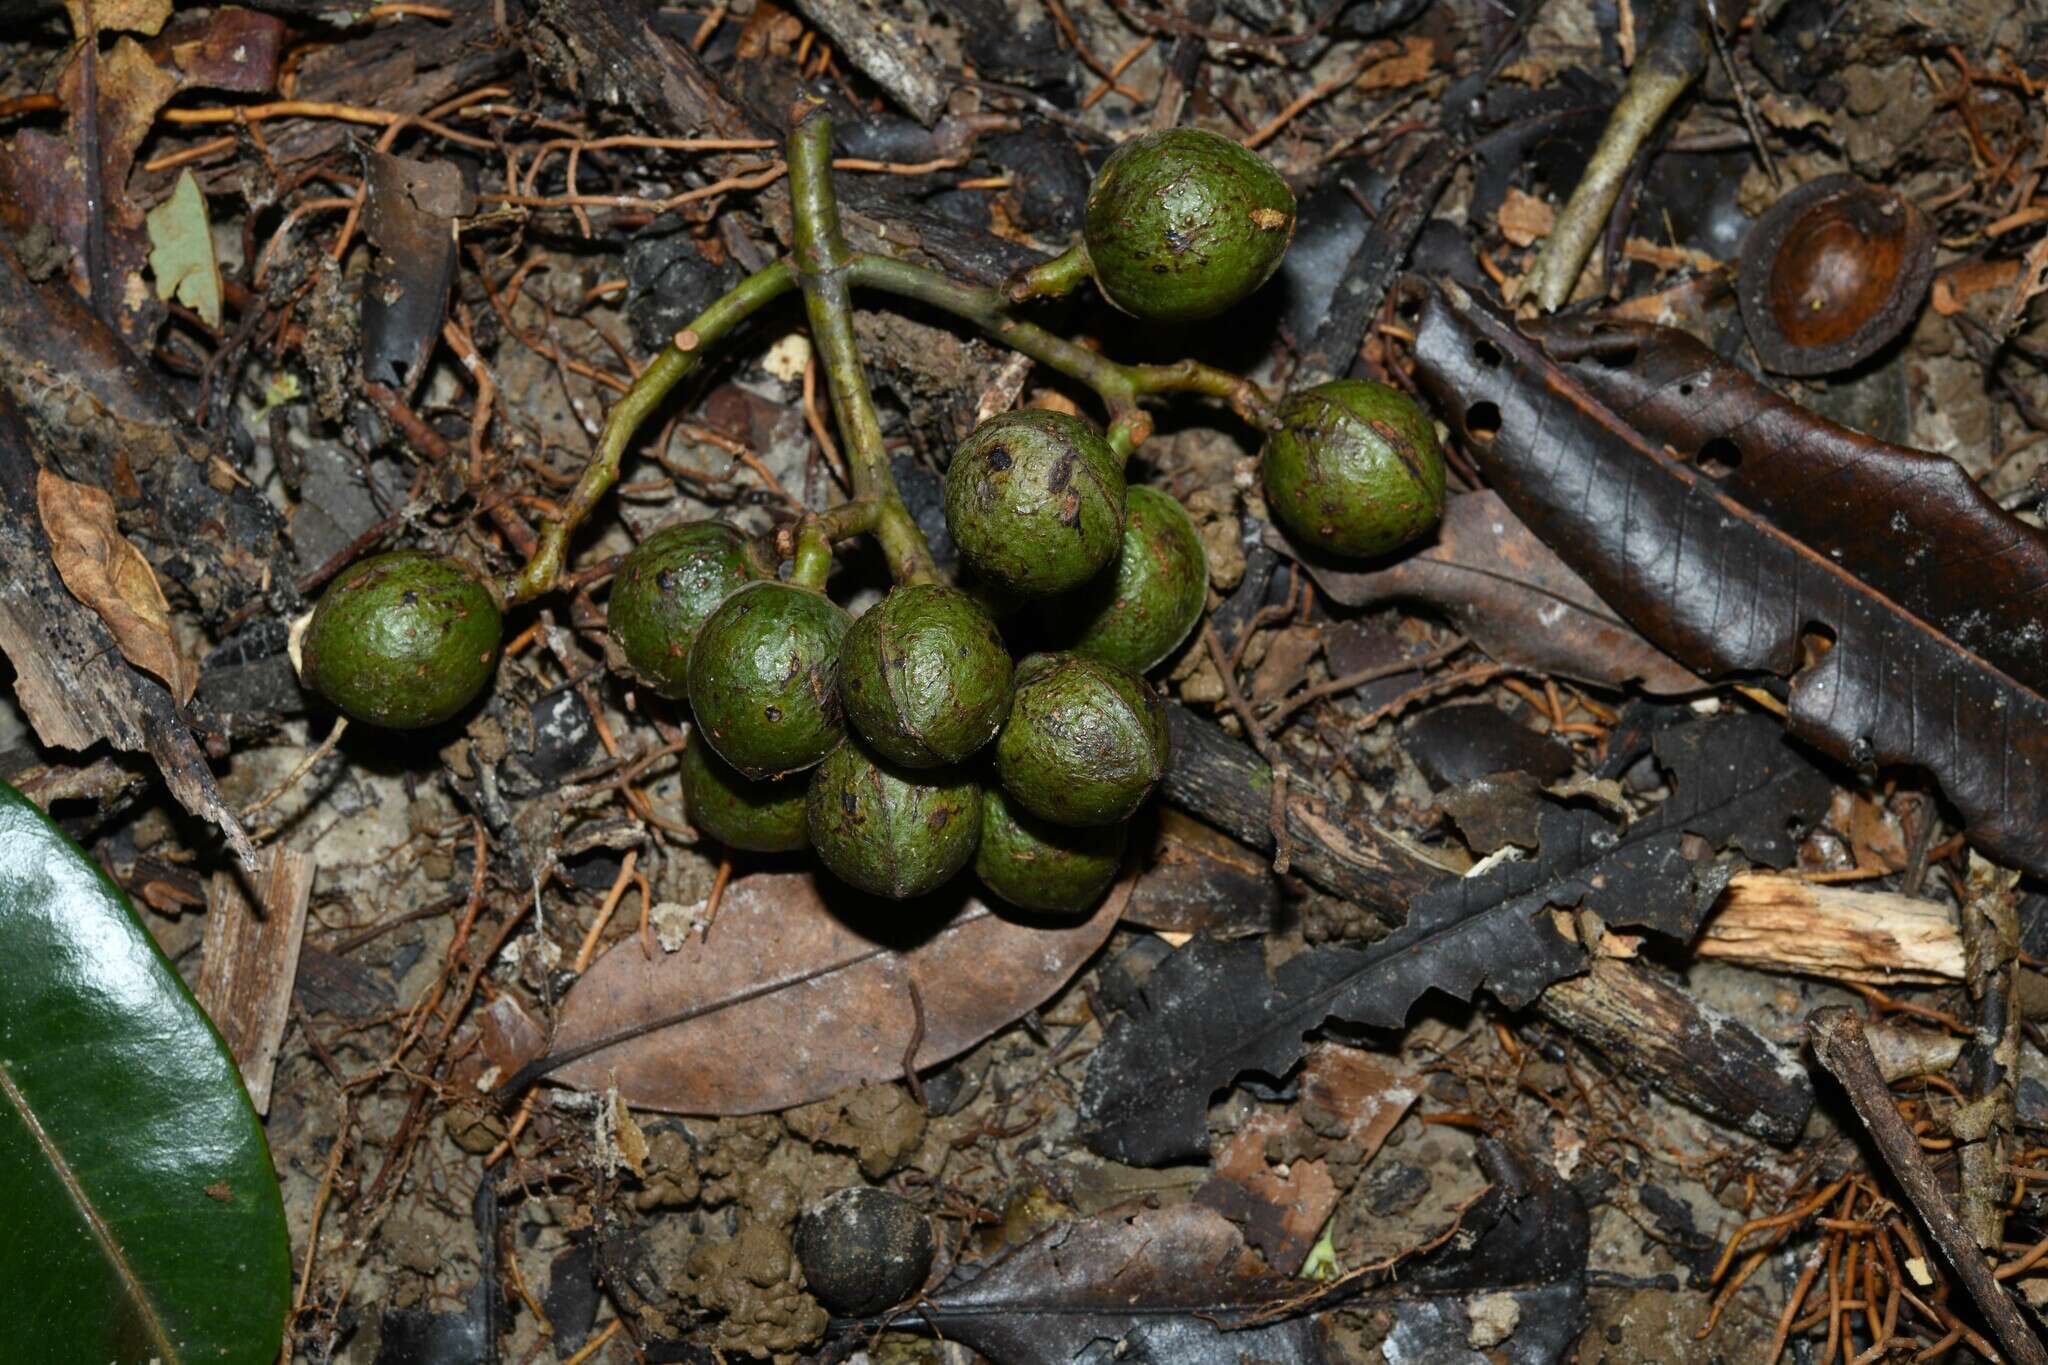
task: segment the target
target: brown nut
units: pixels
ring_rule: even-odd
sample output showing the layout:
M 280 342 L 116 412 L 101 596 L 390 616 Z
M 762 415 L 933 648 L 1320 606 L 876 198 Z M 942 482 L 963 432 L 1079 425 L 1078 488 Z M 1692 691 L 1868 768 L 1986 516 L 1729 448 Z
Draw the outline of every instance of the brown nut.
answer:
M 1893 340 L 1916 319 L 1932 278 L 1935 238 L 1926 217 L 1904 196 L 1849 175 L 1832 175 L 1808 183 L 1781 197 L 1750 231 L 1742 250 L 1738 291 L 1745 326 L 1765 367 L 1777 373 L 1798 376 L 1826 374 L 1853 367 Z

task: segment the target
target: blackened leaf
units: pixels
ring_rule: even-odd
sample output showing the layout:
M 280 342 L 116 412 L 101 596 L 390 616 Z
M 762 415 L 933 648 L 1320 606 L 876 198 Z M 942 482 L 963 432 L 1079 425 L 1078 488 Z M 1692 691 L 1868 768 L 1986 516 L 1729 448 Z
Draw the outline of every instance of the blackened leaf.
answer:
M 1132 1214 L 1112 1213 L 1051 1228 L 966 1284 L 940 1292 L 917 1316 L 947 1339 L 961 1341 L 1001 1365 L 1070 1365 L 1099 1344 L 1101 1359 L 1164 1365 L 1237 1365 L 1248 1360 L 1280 1365 L 1316 1365 L 1331 1360 L 1315 1322 L 1300 1317 L 1234 1332 L 1220 1324 L 1286 1297 L 1287 1285 L 1267 1272 L 1230 1221 L 1201 1205 L 1182 1205 Z
M 223 1042 L 119 891 L 91 860 L 12 787 L 0 785 L 0 1027 L 0 1194 L 9 1233 L 0 1239 L 0 1358 L 10 1362 L 266 1362 L 276 1360 L 291 1286 L 284 1211 L 263 1132 Z
M 1697 468 L 1650 444 L 1514 328 L 1462 292 L 1429 291 L 1416 349 L 1421 376 L 1503 500 L 1650 641 L 1704 674 L 1784 677 L 1791 732 L 1856 765 L 1911 764 L 1932 772 L 1977 843 L 1994 857 L 2036 873 L 2048 872 L 2048 697 L 1998 667 L 1978 648 L 1888 595 L 1869 560 L 1908 553 L 1910 545 L 1874 546 L 1856 562 L 1813 548 L 1721 488 L 1706 462 Z M 1957 528 L 1962 544 L 1942 547 L 1942 557 L 2002 551 Z M 1811 484 L 1811 497 L 1829 501 L 1822 514 L 1852 516 L 1825 485 Z
M 1379 1027 L 1400 1026 L 1414 1002 L 1431 987 L 1465 999 L 1482 985 L 1510 1006 L 1524 1004 L 1552 982 L 1581 969 L 1583 953 L 1544 913 L 1550 907 L 1586 907 L 1611 924 L 1641 926 L 1687 940 L 1727 882 L 1728 867 L 1686 857 L 1688 834 L 1715 846 L 1736 845 L 1752 860 L 1782 868 L 1828 799 L 1833 783 L 1793 749 L 1772 720 L 1743 713 L 1664 730 L 1654 740 L 1657 756 L 1671 775 L 1674 793 L 1661 807 L 1625 830 L 1595 810 L 1552 806 L 1541 822 L 1541 852 L 1530 861 L 1508 863 L 1481 877 L 1448 879 L 1415 898 L 1406 925 L 1368 948 L 1326 947 L 1305 951 L 1269 971 L 1259 943 L 1220 944 L 1198 939 L 1179 950 L 1147 979 L 1136 1008 L 1111 1026 L 1086 1075 L 1081 1110 L 1088 1146 L 1117 1160 L 1147 1166 L 1196 1157 L 1207 1149 L 1206 1112 L 1211 1096 L 1244 1073 L 1283 1077 L 1302 1056 L 1304 1034 L 1332 1018 Z
M 1998 506 L 1954 460 L 1891 444 L 1828 421 L 1760 383 L 1687 334 L 1672 328 L 1573 319 L 1545 324 L 1531 333 L 1570 375 L 1637 432 L 1691 460 L 1728 468 L 1720 490 L 1754 510 L 2037 693 L 2048 691 L 2048 624 L 2044 624 L 2041 599 L 2048 590 L 2048 533 Z

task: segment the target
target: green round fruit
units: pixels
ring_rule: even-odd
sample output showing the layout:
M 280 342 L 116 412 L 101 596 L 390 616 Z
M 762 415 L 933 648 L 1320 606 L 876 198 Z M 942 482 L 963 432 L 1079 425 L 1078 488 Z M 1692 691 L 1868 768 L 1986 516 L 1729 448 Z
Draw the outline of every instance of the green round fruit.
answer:
M 1125 530 L 1116 566 L 1080 589 L 1045 603 L 1041 614 L 1051 632 L 1072 652 L 1144 674 L 1178 649 L 1199 620 L 1207 601 L 1208 580 L 1205 549 L 1190 518 L 1176 499 L 1152 487 L 1137 485 L 1128 488 Z
M 816 765 L 842 739 L 843 725 L 836 684 L 840 643 L 849 626 L 848 613 L 817 591 L 765 579 L 735 590 L 703 623 L 691 652 L 687 691 L 700 732 L 714 750 L 745 777 L 760 779 L 780 776 Z
M 962 762 L 994 737 L 1007 708 L 1012 665 L 1000 634 L 986 612 L 961 590 L 929 582 L 898 587 L 852 624 L 841 647 L 840 696 L 848 722 L 883 757 L 904 767 L 927 768 Z
M 999 415 L 981 424 L 957 450 L 945 476 L 945 517 L 961 557 L 974 571 L 1000 588 L 1032 597 L 1078 588 L 1108 566 L 1118 551 L 1124 516 L 1125 490 L 1120 461 L 1105 439 L 1082 419 L 1043 409 L 1028 409 Z
M 1268 437 L 1261 459 L 1265 496 L 1271 512 L 1296 538 L 1315 548 L 1351 558 L 1382 555 L 1424 535 L 1440 520 L 1445 504 L 1445 468 L 1433 424 L 1412 399 L 1385 384 L 1339 378 L 1287 396 L 1279 410 L 1281 426 Z
M 825 759 L 811 779 L 805 808 L 809 838 L 824 865 L 841 879 L 862 890 L 895 900 L 931 892 L 955 876 L 972 858 L 979 831 L 980 797 L 977 785 L 956 770 L 904 770 L 877 758 L 856 742 L 846 742 Z
M 1097 660 L 1059 653 L 1030 656 L 1016 667 L 1010 712 L 996 742 L 996 764 L 1004 789 L 1028 812 L 1060 826 L 1097 826 L 1123 822 L 1145 801 L 1164 774 L 1170 747 L 1165 711 L 1155 691 L 1136 673 Z
M 1291 238 L 1296 219 L 1294 195 L 1268 163 L 1232 140 L 1198 129 L 1176 128 L 1138 136 L 1117 148 L 1094 178 L 1086 200 L 1084 242 L 1093 275 L 1103 295 L 1116 307 L 1141 318 L 1162 323 L 1211 318 L 1243 300 L 1275 273 Z
M 731 849 L 768 853 L 794 851 L 808 846 L 805 817 L 806 784 L 801 777 L 761 780 L 747 778 L 721 759 L 699 735 L 694 733 L 681 755 L 679 775 L 688 819 L 700 830 Z
M 609 634 L 619 647 L 628 673 L 661 695 L 680 700 L 687 696 L 689 659 L 692 643 L 708 616 L 733 592 L 758 576 L 747 554 L 745 538 L 733 528 L 717 521 L 693 521 L 665 527 L 644 540 L 624 557 L 612 582 L 608 608 Z
M 378 555 L 350 566 L 327 588 L 316 608 L 301 643 L 302 676 L 307 685 L 352 719 L 392 729 L 418 729 L 438 724 L 461 712 L 492 679 L 503 623 L 495 595 L 471 569 L 454 559 L 417 551 L 397 551 Z
M 1077 913 L 1093 907 L 1116 875 L 1124 853 L 1127 826 L 1122 823 L 1084 828 L 1053 825 L 1015 808 L 998 786 L 983 789 L 981 831 L 973 867 L 986 888 L 1002 899 L 1025 910 Z

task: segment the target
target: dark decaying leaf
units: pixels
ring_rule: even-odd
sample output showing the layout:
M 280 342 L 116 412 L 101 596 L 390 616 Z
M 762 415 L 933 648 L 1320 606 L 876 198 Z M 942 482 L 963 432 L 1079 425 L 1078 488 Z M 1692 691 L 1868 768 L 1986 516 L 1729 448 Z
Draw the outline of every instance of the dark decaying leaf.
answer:
M 1531 332 L 1566 372 L 1637 432 L 1694 463 L 1726 469 L 1718 488 L 1821 554 L 1846 567 L 1879 592 L 2035 692 L 2048 691 L 2048 625 L 2041 608 L 2048 585 L 2048 533 L 2001 508 L 1953 459 L 1877 440 L 1814 414 L 1754 379 L 1684 332 L 1663 327 L 1575 320 L 1545 324 Z
M 0 1180 L 9 1232 L 0 1239 L 0 1359 L 255 1363 L 276 1360 L 291 1285 L 284 1213 L 263 1132 L 222 1041 L 124 898 L 92 861 L 13 788 L 0 785 L 0 1034 Z
M 1688 940 L 1727 882 L 1727 866 L 1688 857 L 1688 834 L 1718 847 L 1736 844 L 1753 861 L 1783 868 L 1828 800 L 1833 783 L 1793 749 L 1772 720 L 1748 714 L 1733 714 L 1661 731 L 1651 741 L 1674 786 L 1665 804 L 1625 829 L 1595 810 L 1553 805 L 1540 822 L 1540 854 L 1477 877 L 1448 879 L 1414 899 L 1405 925 L 1368 948 L 1312 948 L 1269 970 L 1261 944 L 1194 941 L 1178 951 L 1147 979 L 1137 1008 L 1111 1026 L 1087 1073 L 1080 1110 L 1090 1148 L 1118 1160 L 1147 1166 L 1196 1157 L 1207 1150 L 1206 1112 L 1211 1096 L 1247 1071 L 1278 1079 L 1302 1057 L 1303 1035 L 1331 1018 L 1380 1027 L 1400 1026 L 1414 1002 L 1431 987 L 1465 999 L 1481 986 L 1515 1006 L 1583 966 L 1582 949 L 1555 926 L 1546 908 L 1584 906 L 1611 924 L 1641 926 Z
M 1112 1213 L 1053 1227 L 964 1285 L 940 1291 L 915 1317 L 948 1339 L 961 1342 L 1002 1365 L 1067 1365 L 1083 1359 L 1113 1359 L 1159 1365 L 1235 1365 L 1251 1360 L 1280 1365 L 1314 1365 L 1333 1360 L 1316 1322 L 1301 1318 L 1230 1332 L 1220 1322 L 1286 1297 L 1288 1287 L 1263 1266 L 1231 1221 L 1197 1204 L 1131 1213 Z
M 1549 1365 L 1570 1359 L 1586 1320 L 1584 1277 L 1590 1249 L 1590 1216 L 1580 1195 L 1550 1168 L 1492 1138 L 1481 1138 L 1476 1160 L 1491 1185 L 1458 1221 L 1458 1235 L 1444 1245 L 1398 1266 L 1396 1284 L 1362 1297 L 1388 1304 L 1396 1320 L 1381 1348 L 1389 1365 Z
M 1856 765 L 1907 764 L 1929 770 L 1961 815 L 1968 833 L 1987 853 L 2036 873 L 2048 871 L 2048 698 L 1992 661 L 1976 634 L 1922 615 L 1886 591 L 1887 582 L 1910 588 L 1917 572 L 1886 563 L 1927 547 L 1926 540 L 1882 544 L 1851 496 L 1836 496 L 1823 466 L 1786 473 L 1819 507 L 1803 516 L 1849 522 L 1834 553 L 1806 543 L 1718 483 L 1711 459 L 1695 466 L 1651 444 L 1515 329 L 1464 293 L 1428 291 L 1416 351 L 1421 376 L 1503 500 L 1653 643 L 1702 673 L 1784 678 L 1791 732 Z M 1960 561 L 1979 556 L 1991 582 L 2011 538 L 1985 540 L 1981 523 L 1931 491 L 1888 508 L 1906 527 L 1923 526 L 1955 587 L 1922 589 L 1924 610 L 1972 591 L 1972 574 Z M 2017 569 L 2013 591 L 2039 592 Z
M 744 1114 L 802 1105 L 860 1084 L 898 1078 L 918 1020 L 910 986 L 915 983 L 923 1014 L 923 1039 L 915 1058 L 919 1068 L 942 1062 L 1014 1021 L 1057 991 L 1106 939 L 1130 894 L 1129 879 L 1118 884 L 1091 916 L 1079 919 L 1014 918 L 956 890 L 916 903 L 882 903 L 802 874 L 758 874 L 732 883 L 706 936 L 693 936 L 679 951 L 646 957 L 637 938 L 624 939 L 599 959 L 566 996 L 549 1057 L 534 1065 L 559 1082 L 596 1091 L 614 1087 L 634 1107 L 693 1114 Z
M 1654 694 L 1697 692 L 1704 685 L 1697 676 L 1650 644 L 1488 490 L 1453 496 L 1433 543 L 1385 567 L 1361 572 L 1309 558 L 1302 559 L 1320 590 L 1347 606 L 1368 606 L 1393 601 L 1418 601 L 1437 607 L 1490 656 L 1503 663 L 1610 687 L 1632 682 Z
M 377 249 L 377 260 L 362 299 L 362 372 L 367 382 L 384 385 L 409 398 L 439 337 L 457 262 L 454 219 L 475 209 L 473 201 L 454 163 L 409 160 L 384 153 L 368 155 L 366 232 Z

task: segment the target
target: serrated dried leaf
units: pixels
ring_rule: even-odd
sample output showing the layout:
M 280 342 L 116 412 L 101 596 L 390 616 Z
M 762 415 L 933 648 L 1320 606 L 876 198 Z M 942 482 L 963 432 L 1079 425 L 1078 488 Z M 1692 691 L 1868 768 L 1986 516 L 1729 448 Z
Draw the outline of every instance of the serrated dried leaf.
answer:
M 148 561 L 119 531 L 111 498 L 104 490 L 67 480 L 47 470 L 37 471 L 37 504 L 54 563 L 66 588 L 104 622 L 125 660 L 162 680 L 181 706 L 189 701 L 197 682 L 197 668 L 179 650 L 171 624 L 169 606 Z
M 1302 1056 L 1305 1034 L 1333 1018 L 1375 1027 L 1399 1027 L 1415 1001 L 1432 988 L 1466 1000 L 1482 985 L 1510 1007 L 1525 1004 L 1551 983 L 1582 969 L 1584 950 L 1559 932 L 1547 910 L 1583 906 L 1610 924 L 1645 927 L 1688 941 L 1728 881 L 1728 865 L 1689 856 L 1694 836 L 1715 846 L 1737 845 L 1750 859 L 1780 868 L 1789 863 L 1806 828 L 1824 811 L 1833 783 L 1793 749 L 1773 720 L 1740 713 L 1675 726 L 1654 736 L 1655 753 L 1671 775 L 1673 796 L 1624 830 L 1595 810 L 1551 806 L 1542 819 L 1540 854 L 1476 876 L 1449 879 L 1415 898 L 1404 926 L 1368 948 L 1319 947 L 1269 968 L 1263 944 L 1195 941 L 1180 949 L 1147 979 L 1139 1006 L 1110 1026 L 1083 1083 L 1081 1118 L 1089 1147 L 1116 1160 L 1148 1166 L 1197 1157 L 1208 1149 L 1207 1111 L 1211 1096 L 1245 1073 L 1284 1077 Z

